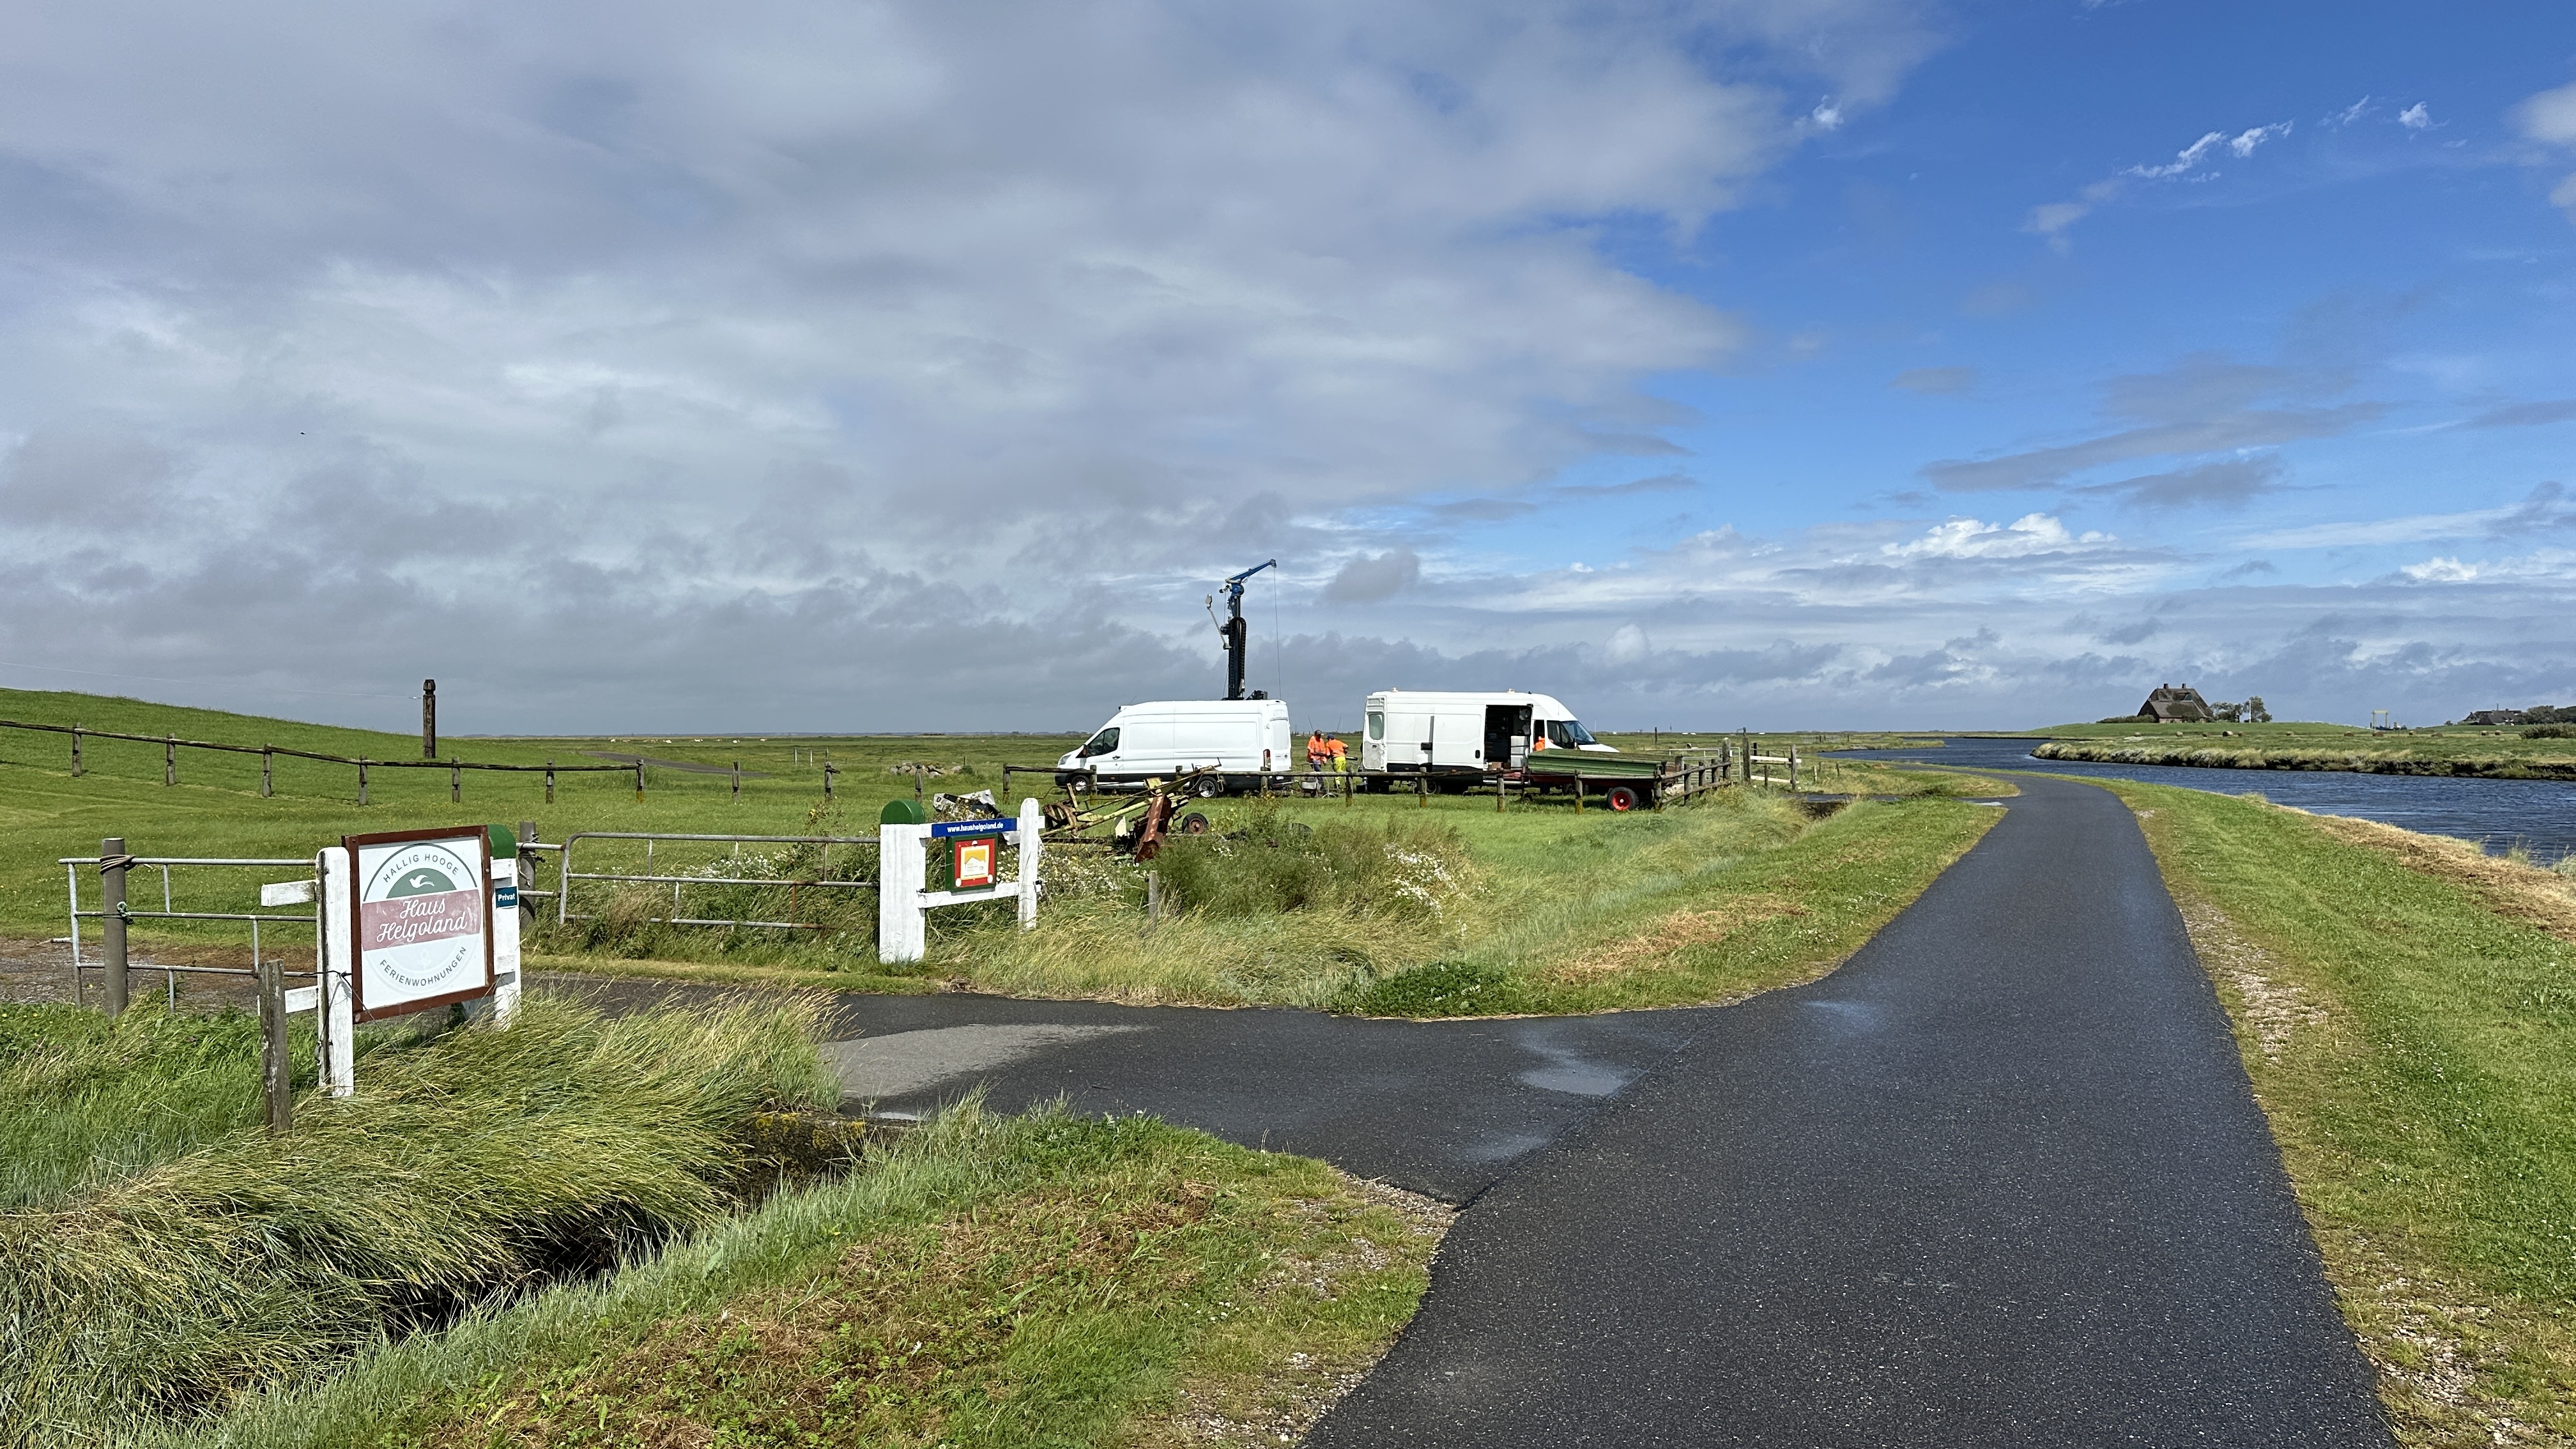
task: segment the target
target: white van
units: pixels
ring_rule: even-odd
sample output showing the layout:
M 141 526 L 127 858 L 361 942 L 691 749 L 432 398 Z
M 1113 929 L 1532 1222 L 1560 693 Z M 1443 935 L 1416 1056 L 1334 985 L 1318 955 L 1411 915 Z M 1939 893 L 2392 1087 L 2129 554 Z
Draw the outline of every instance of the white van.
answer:
M 1291 773 L 1291 736 L 1287 704 L 1280 700 L 1257 699 L 1238 701 L 1164 701 L 1125 705 L 1080 748 L 1060 758 L 1056 778 L 1059 785 L 1131 785 L 1151 778 L 1168 779 L 1186 770 L 1211 768 L 1221 772 L 1221 781 L 1202 786 L 1203 794 L 1257 788 L 1265 776 L 1283 777 Z
M 1482 773 L 1520 767 L 1527 754 L 1557 749 L 1617 754 L 1617 750 L 1596 741 L 1567 707 L 1550 695 L 1519 692 L 1444 692 L 1389 690 L 1367 696 L 1360 768 L 1370 772 Z

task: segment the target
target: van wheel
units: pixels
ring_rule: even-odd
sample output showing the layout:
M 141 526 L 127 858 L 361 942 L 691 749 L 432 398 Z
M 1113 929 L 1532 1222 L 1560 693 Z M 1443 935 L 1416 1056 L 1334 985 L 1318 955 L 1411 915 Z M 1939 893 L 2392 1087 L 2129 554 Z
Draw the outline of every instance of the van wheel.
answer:
M 1177 827 L 1180 833 L 1192 835 L 1207 834 L 1211 827 L 1209 819 L 1204 813 L 1194 810 L 1181 817 Z
M 1199 781 L 1195 788 L 1196 795 L 1201 799 L 1215 798 L 1224 792 L 1224 783 L 1221 778 L 1209 778 Z
M 1612 786 L 1607 793 L 1606 801 L 1611 811 L 1624 813 L 1636 809 L 1644 802 L 1641 792 L 1631 786 L 1622 784 Z

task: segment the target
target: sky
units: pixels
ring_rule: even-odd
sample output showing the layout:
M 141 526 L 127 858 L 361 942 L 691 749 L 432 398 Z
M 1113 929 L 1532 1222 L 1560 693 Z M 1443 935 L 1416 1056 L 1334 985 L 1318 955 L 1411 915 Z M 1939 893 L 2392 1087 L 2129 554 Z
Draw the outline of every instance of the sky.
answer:
M 2478 4 L 1849 0 L 1441 5 L 1123 0 L 1042 4 L 156 4 L 27 0 L 0 32 L 0 681 L 402 729 L 432 676 L 448 734 L 1087 729 L 1123 702 L 1222 693 L 1215 581 L 1253 564 L 1251 683 L 1290 701 L 1297 726 L 1353 727 L 1371 689 L 1517 688 L 1558 694 L 1597 728 L 2014 728 L 2124 713 L 2166 681 L 2298 719 L 2437 721 L 2576 697 L 2576 10 L 2554 0 Z

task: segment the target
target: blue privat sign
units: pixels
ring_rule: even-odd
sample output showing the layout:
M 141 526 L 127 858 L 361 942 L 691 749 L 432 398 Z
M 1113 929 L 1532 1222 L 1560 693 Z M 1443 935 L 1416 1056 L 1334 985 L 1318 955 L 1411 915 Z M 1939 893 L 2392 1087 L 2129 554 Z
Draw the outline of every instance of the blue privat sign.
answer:
M 517 889 L 515 883 L 497 883 L 494 888 L 494 901 L 495 909 L 502 910 L 515 909 L 517 905 Z
M 945 838 L 961 836 L 978 836 L 1008 834 L 1017 830 L 1016 819 L 998 818 L 990 819 L 934 823 L 931 827 L 932 838 Z

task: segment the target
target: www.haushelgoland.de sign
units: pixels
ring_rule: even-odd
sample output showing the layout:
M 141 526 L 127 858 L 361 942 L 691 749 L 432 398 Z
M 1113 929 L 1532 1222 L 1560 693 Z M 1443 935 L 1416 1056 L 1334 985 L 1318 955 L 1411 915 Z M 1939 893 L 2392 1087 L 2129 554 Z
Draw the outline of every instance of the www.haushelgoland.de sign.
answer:
M 494 985 L 490 839 L 483 830 L 450 828 L 345 837 L 351 868 L 351 939 L 356 949 L 353 976 L 355 1018 L 365 1020 L 431 1008 L 488 995 Z

